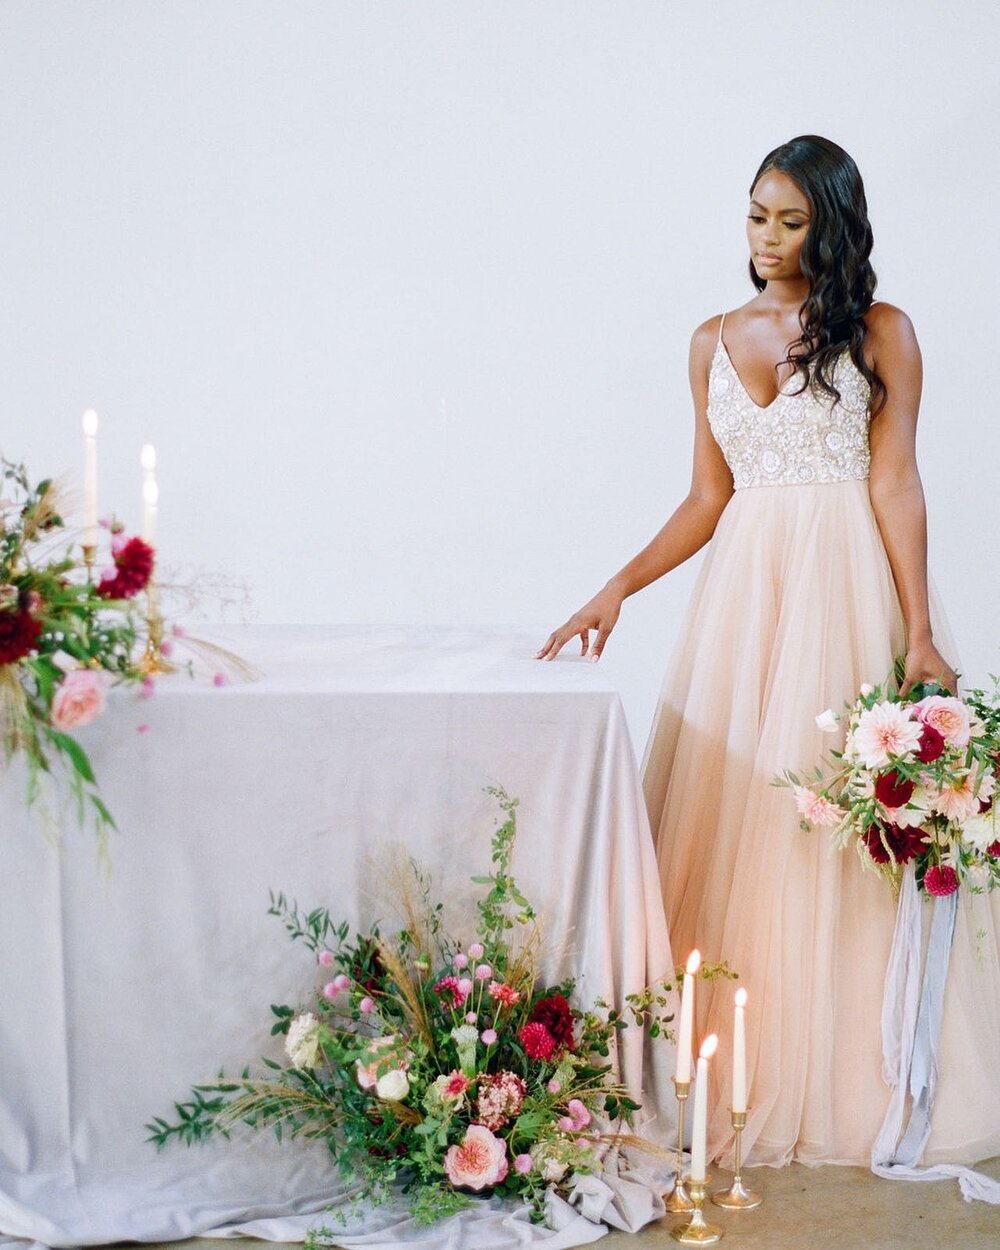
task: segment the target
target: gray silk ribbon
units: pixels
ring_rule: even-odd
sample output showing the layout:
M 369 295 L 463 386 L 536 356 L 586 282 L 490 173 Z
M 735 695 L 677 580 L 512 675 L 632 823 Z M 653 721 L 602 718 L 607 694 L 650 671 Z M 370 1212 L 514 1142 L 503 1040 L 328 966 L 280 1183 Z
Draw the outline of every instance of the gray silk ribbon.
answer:
M 872 1151 L 872 1171 L 883 1177 L 920 1181 L 957 1177 L 963 1197 L 1000 1205 L 1000 1182 L 966 1167 L 946 1164 L 924 1167 L 916 1166 L 929 1138 L 937 1080 L 937 1058 L 948 969 L 958 905 L 958 893 L 936 899 L 926 957 L 921 971 L 922 904 L 911 863 L 904 874 L 885 985 L 882 1011 L 883 1077 L 894 1088 L 883 1124 Z M 908 1090 L 912 1099 L 909 1120 L 904 1132 L 903 1125 Z

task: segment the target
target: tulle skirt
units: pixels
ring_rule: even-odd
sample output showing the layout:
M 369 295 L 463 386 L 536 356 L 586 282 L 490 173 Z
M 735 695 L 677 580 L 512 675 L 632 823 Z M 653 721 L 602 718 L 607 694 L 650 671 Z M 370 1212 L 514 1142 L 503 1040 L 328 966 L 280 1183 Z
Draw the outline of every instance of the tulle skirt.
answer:
M 905 645 L 904 622 L 865 480 L 829 484 L 748 488 L 735 493 L 720 520 L 701 571 L 664 685 L 645 754 L 643 776 L 673 948 L 679 960 L 696 946 L 707 960 L 727 960 L 748 990 L 747 1053 L 750 1110 L 744 1141 L 747 1162 L 778 1165 L 788 1162 L 866 1164 L 890 1097 L 881 1069 L 880 1011 L 896 908 L 890 887 L 863 867 L 854 850 L 832 851 L 827 833 L 802 833 L 790 790 L 772 786 L 775 773 L 811 768 L 839 741 L 815 728 L 816 713 L 855 697 L 862 682 L 885 683 Z M 1000 896 L 964 897 L 960 904 L 946 994 L 937 1100 L 925 1162 L 972 1162 L 1000 1152 Z M 729 1159 L 733 980 L 698 987 L 697 1035 L 718 1032 L 721 1048 L 712 1069 L 709 1156 Z M 931 611 L 936 646 L 956 666 L 956 650 L 932 588 Z

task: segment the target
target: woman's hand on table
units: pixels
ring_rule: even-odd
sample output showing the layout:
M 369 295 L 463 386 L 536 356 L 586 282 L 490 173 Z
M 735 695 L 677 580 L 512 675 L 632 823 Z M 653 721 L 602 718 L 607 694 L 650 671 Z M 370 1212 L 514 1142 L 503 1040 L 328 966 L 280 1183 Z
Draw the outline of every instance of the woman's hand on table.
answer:
M 581 656 L 594 661 L 599 659 L 605 644 L 619 617 L 624 597 L 609 584 L 583 607 L 551 634 L 542 647 L 535 655 L 536 659 L 552 660 L 566 643 L 576 635 L 581 639 Z M 596 631 L 594 642 L 590 645 L 590 631 Z

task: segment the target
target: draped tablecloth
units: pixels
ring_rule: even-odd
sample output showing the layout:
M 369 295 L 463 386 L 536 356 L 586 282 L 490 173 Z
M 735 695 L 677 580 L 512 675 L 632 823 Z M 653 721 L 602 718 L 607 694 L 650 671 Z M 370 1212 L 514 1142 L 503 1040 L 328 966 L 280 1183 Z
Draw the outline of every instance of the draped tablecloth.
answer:
M 542 969 L 548 979 L 577 975 L 581 1003 L 602 995 L 615 1002 L 672 968 L 651 841 L 622 703 L 597 666 L 564 659 L 546 664 L 531 659 L 535 635 L 471 629 L 252 626 L 204 631 L 260 668 L 261 680 L 224 686 L 180 672 L 158 680 L 152 699 L 113 690 L 109 713 L 80 733 L 120 832 L 112 836 L 110 876 L 97 863 L 93 842 L 63 813 L 61 843 L 48 840 L 24 800 L 24 774 L 16 763 L 0 773 L 0 1237 L 70 1247 L 123 1240 L 158 1241 L 239 1228 L 279 1240 L 301 1239 L 312 1214 L 345 1198 L 323 1146 L 237 1131 L 233 1141 L 154 1151 L 142 1125 L 188 1095 L 191 1084 L 281 1050 L 269 1034 L 271 1002 L 305 1004 L 317 986 L 317 966 L 267 912 L 269 887 L 356 924 L 395 920 L 379 890 L 379 866 L 400 842 L 432 875 L 437 896 L 450 900 L 451 920 L 471 936 L 471 875 L 488 871 L 490 838 L 499 810 L 483 787 L 498 783 L 520 800 L 513 870 L 547 925 Z M 620 1045 L 622 1075 L 643 1097 L 649 1136 L 665 1141 L 673 1115 L 668 1093 L 673 1054 L 629 1031 Z M 574 1215 L 561 1233 L 545 1234 L 511 1211 L 471 1215 L 468 1245 L 581 1244 L 603 1231 Z M 440 1231 L 421 1234 L 392 1210 L 347 1224 L 344 1244 L 442 1244 Z

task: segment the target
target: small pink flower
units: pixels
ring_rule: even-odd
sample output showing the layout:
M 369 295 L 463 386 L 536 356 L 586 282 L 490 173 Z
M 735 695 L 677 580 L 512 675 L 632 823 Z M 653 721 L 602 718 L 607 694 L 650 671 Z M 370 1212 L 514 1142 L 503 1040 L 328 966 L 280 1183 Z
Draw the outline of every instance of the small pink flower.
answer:
M 524 1176 L 532 1170 L 533 1162 L 532 1156 L 528 1153 L 523 1153 L 516 1156 L 513 1164 L 515 1171 Z
M 478 959 L 484 954 L 484 948 L 481 943 L 476 942 L 470 945 L 468 953 L 471 958 Z
M 585 1104 L 579 1099 L 575 1098 L 568 1101 L 567 1108 L 574 1121 L 574 1125 L 577 1131 L 584 1129 L 591 1123 L 591 1115 Z
M 958 880 L 955 869 L 948 865 L 935 865 L 927 869 L 924 878 L 924 886 L 928 893 L 935 896 L 947 896 L 955 892 L 958 888 Z
M 322 996 L 329 1001 L 331 1001 L 339 994 L 339 989 L 332 980 L 324 986 L 322 990 Z
M 463 978 L 458 981 L 458 988 L 464 999 L 470 995 L 473 989 L 473 983 L 471 979 L 467 978 Z
M 117 570 L 115 566 L 111 565 L 112 566 L 107 566 L 101 571 L 100 578 L 101 582 L 112 582 L 116 576 Z
M 374 1001 L 370 996 L 366 996 L 359 1002 L 359 1009 L 360 1013 L 369 1014 L 375 1011 L 375 1007 Z
M 492 969 L 489 965 L 481 964 L 476 967 L 474 975 L 477 980 L 482 981 L 490 979 L 492 975 Z
M 561 1091 L 561 1082 L 555 1078 L 548 1080 L 547 1087 L 550 1093 L 557 1094 Z
M 576 1127 L 575 1123 L 572 1117 L 568 1116 L 564 1116 L 558 1121 L 558 1125 L 561 1130 L 568 1133 L 574 1131 Z
M 468 1011 L 464 1017 L 466 1024 L 477 1024 L 478 1018 L 476 1011 Z
M 334 956 L 332 952 L 328 950 L 323 950 L 318 953 L 317 960 L 321 966 L 328 967 L 332 965 L 334 961 Z
M 175 637 L 182 638 L 186 636 L 186 630 L 180 625 L 176 624 L 171 627 L 171 632 Z
M 139 693 L 142 698 L 147 699 L 151 698 L 155 694 L 156 686 L 155 680 L 151 677 L 145 677 L 141 684 Z
M 174 648 L 173 643 L 168 639 L 164 639 L 161 644 L 160 649 L 163 656 L 168 658 L 173 654 Z
M 69 673 L 59 682 L 52 700 L 51 723 L 55 729 L 61 732 L 70 731 L 89 725 L 104 709 L 106 676 L 91 669 L 77 669 Z
M 460 952 L 453 957 L 453 965 L 456 969 L 461 970 L 467 967 L 469 962 L 468 956 Z
M 334 978 L 333 983 L 337 988 L 339 993 L 349 988 L 351 984 L 351 978 L 342 972 Z
M 491 1028 L 483 1030 L 480 1036 L 483 1043 L 487 1046 L 493 1046 L 497 1041 L 497 1032 Z
M 227 680 L 226 676 L 223 672 L 219 671 L 213 675 L 213 684 L 217 687 L 222 687 L 227 684 Z
M 809 823 L 817 827 L 835 827 L 847 814 L 842 808 L 804 786 L 798 785 L 793 788 L 797 809 Z
M 505 1143 L 483 1125 L 470 1125 L 460 1145 L 452 1145 L 444 1156 L 444 1166 L 447 1177 L 453 1186 L 468 1188 L 478 1191 L 498 1184 L 506 1177 L 508 1170 Z
M 110 544 L 112 555 L 117 556 L 121 554 L 128 541 L 128 539 L 123 529 L 113 530 Z
M 452 1101 L 459 1099 L 470 1087 L 471 1083 L 470 1079 L 458 1070 L 454 1070 L 448 1075 L 437 1079 L 442 1098 Z
M 141 723 L 136 728 L 137 733 L 141 734 L 145 734 L 150 731 L 150 727 L 148 723 Z

